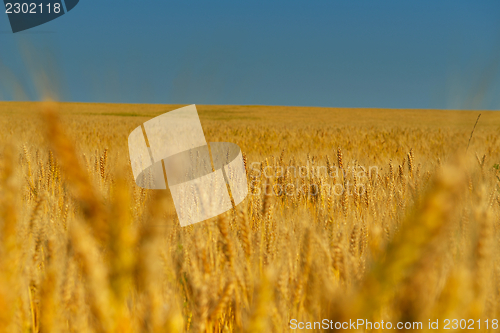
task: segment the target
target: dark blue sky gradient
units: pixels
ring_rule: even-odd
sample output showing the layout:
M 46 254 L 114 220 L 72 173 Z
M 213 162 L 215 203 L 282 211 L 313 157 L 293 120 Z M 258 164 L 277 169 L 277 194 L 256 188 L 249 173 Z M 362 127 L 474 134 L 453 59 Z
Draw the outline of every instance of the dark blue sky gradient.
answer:
M 251 104 L 348 107 L 399 108 L 500 109 L 500 1 L 418 0 L 349 0 L 343 1 L 323 0 L 235 0 L 227 1 L 205 0 L 82 0 L 71 12 L 53 21 L 23 33 L 11 34 L 6 13 L 0 12 L 0 100 L 39 100 L 50 90 L 61 100 L 68 101 L 121 103 Z

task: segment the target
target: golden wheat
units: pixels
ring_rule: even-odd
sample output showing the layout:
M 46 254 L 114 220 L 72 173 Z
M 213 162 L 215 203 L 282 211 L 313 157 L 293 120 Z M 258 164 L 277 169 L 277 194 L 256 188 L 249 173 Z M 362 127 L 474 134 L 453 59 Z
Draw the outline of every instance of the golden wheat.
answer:
M 500 247 L 499 147 L 496 140 L 500 118 L 487 112 L 488 126 L 478 126 L 466 155 L 470 126 L 465 117 L 476 119 L 472 113 L 448 113 L 452 119 L 441 128 L 447 113 L 402 111 L 408 118 L 391 113 L 395 118 L 380 116 L 376 127 L 369 124 L 376 118 L 373 110 L 354 110 L 360 121 L 348 124 L 342 110 L 313 109 L 320 120 L 305 117 L 307 112 L 291 107 L 289 119 L 281 114 L 289 109 L 262 107 L 199 107 L 207 140 L 236 142 L 242 149 L 250 187 L 248 198 L 233 210 L 205 222 L 180 228 L 169 192 L 140 189 L 135 184 L 128 165 L 127 134 L 146 119 L 177 106 L 133 106 L 140 109 L 130 113 L 131 106 L 60 104 L 1 104 L 0 165 L 0 332 L 289 332 L 291 319 L 301 322 L 365 320 L 399 322 L 422 321 L 424 331 L 429 320 L 460 319 L 489 321 L 500 318 Z M 351 190 L 336 193 L 337 186 Z M 277 120 L 272 126 L 261 119 Z M 339 119 L 338 127 L 328 120 Z M 368 175 L 358 173 L 364 167 Z

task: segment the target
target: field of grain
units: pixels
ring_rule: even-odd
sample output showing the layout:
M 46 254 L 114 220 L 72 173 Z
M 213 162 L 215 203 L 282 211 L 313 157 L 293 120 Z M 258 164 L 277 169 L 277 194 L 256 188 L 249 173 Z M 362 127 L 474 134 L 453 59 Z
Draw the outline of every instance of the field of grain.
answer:
M 497 331 L 500 318 L 500 145 L 500 113 L 483 111 L 467 148 L 479 111 L 348 109 L 252 106 L 197 106 L 207 141 L 226 141 L 238 144 L 245 155 L 250 193 L 246 200 L 227 214 L 181 229 L 168 191 L 143 190 L 135 185 L 129 164 L 127 137 L 141 123 L 181 105 L 120 105 L 65 103 L 56 104 L 0 102 L 0 332 L 292 332 L 301 325 L 317 332 L 346 322 L 362 319 L 366 324 L 342 328 L 362 332 L 383 330 L 376 323 L 420 331 L 429 330 L 429 320 L 444 330 L 448 318 L 450 331 L 472 327 L 478 331 Z M 335 185 L 344 188 L 349 183 L 363 191 L 331 192 Z M 371 167 L 374 173 L 358 172 Z

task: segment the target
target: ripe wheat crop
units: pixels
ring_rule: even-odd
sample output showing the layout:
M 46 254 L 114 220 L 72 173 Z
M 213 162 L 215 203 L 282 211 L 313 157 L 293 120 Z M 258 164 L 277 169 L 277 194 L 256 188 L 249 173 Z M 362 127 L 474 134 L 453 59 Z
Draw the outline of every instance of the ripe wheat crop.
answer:
M 21 103 L 0 103 L 0 332 L 292 332 L 291 322 L 313 323 L 327 319 L 337 323 L 360 319 L 373 322 L 423 322 L 422 330 L 428 330 L 428 322 L 449 319 L 480 321 L 483 325 L 474 329 L 494 330 L 493 320 L 500 320 L 500 148 L 497 141 L 500 125 L 500 115 L 484 111 L 466 153 L 466 147 L 478 112 L 414 110 L 357 110 L 247 106 L 200 106 L 199 111 L 207 141 L 225 141 L 237 143 L 243 151 L 250 189 L 247 199 L 227 214 L 181 229 L 168 191 L 143 190 L 135 185 L 128 162 L 127 138 L 130 131 L 146 120 L 179 106 Z M 336 185 L 343 189 L 349 184 L 363 191 L 332 193 Z M 361 326 L 357 331 L 372 331 Z M 373 172 L 357 173 L 364 168 Z

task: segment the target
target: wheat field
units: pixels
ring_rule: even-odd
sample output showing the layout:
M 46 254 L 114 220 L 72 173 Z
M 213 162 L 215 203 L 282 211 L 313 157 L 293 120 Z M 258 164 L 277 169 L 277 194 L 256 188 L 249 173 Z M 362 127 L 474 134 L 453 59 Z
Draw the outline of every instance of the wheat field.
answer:
M 500 113 L 483 111 L 469 144 L 470 135 L 480 111 L 350 109 L 252 106 L 197 106 L 207 142 L 227 141 L 238 144 L 243 150 L 250 189 L 247 199 L 227 214 L 181 229 L 168 191 L 144 190 L 135 185 L 129 163 L 127 139 L 130 132 L 145 121 L 181 105 L 119 105 L 68 103 L 22 103 L 0 102 L 0 332 L 278 332 L 344 330 L 363 332 L 391 330 L 429 331 L 429 323 L 438 323 L 432 331 L 452 331 L 472 328 L 476 331 L 496 331 L 500 317 L 500 147 L 497 141 L 500 128 Z M 349 184 L 363 191 L 331 192 L 332 188 Z M 350 323 L 362 320 L 364 324 L 354 327 Z M 372 173 L 357 172 L 371 167 Z

